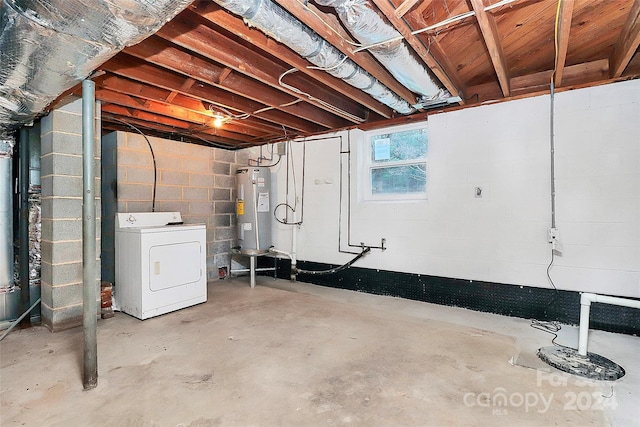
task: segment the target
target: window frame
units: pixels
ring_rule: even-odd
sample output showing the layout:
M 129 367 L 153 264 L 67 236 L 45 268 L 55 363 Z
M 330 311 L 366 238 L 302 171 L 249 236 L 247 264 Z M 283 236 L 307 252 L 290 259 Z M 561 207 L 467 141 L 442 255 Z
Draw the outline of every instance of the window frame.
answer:
M 388 127 L 364 132 L 363 139 L 364 145 L 361 158 L 361 172 L 360 176 L 364 178 L 362 187 L 363 191 L 362 201 L 423 201 L 427 199 L 428 185 L 428 169 L 429 147 L 428 127 L 426 122 Z M 424 129 L 427 135 L 427 148 L 425 157 L 417 159 L 392 161 L 383 163 L 375 163 L 372 159 L 372 144 L 375 137 L 386 134 L 392 134 L 416 130 Z M 425 192 L 402 193 L 373 194 L 372 189 L 372 180 L 371 171 L 374 169 L 380 169 L 408 165 L 424 165 L 425 171 Z

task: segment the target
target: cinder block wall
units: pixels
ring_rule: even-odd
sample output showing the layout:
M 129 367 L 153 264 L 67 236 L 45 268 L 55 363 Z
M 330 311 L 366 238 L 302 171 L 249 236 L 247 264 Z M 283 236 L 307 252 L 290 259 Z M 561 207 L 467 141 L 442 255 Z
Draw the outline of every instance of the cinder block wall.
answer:
M 248 165 L 248 150 L 232 151 L 152 137 L 148 137 L 155 155 L 157 185 L 155 211 L 180 211 L 184 223 L 204 223 L 207 227 L 207 276 L 209 280 L 218 278 L 218 268 L 230 266 L 230 248 L 235 238 L 235 172 L 238 166 Z M 117 132 L 103 137 L 103 147 L 105 154 L 103 160 L 105 204 L 103 213 L 112 217 L 116 212 L 150 212 L 152 208 L 152 199 L 154 172 L 152 155 L 147 142 L 140 134 Z M 113 217 L 104 220 L 103 269 L 103 279 L 113 281 L 114 273 Z
M 82 220 L 83 165 L 82 154 L 82 100 L 78 100 L 52 112 L 41 120 L 41 156 L 42 222 L 41 313 L 43 323 L 53 332 L 82 324 L 83 305 Z M 97 248 L 96 259 L 97 269 L 96 286 L 99 287 L 100 260 L 100 138 L 100 127 L 98 122 L 96 129 L 95 160 L 96 214 L 96 224 Z M 99 103 L 95 115 L 100 116 Z

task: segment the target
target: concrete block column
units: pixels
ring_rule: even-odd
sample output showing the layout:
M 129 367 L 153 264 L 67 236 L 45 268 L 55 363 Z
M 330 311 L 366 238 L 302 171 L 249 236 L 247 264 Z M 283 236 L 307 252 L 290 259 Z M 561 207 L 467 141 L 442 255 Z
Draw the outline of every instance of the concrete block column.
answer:
M 53 111 L 41 121 L 42 253 L 41 282 L 41 307 L 43 323 L 53 332 L 82 324 L 83 273 L 82 250 L 82 100 L 80 99 L 59 109 Z M 95 149 L 97 206 L 95 211 L 100 213 L 100 139 L 100 128 L 98 123 Z M 99 273 L 99 249 L 96 257 L 97 269 Z M 96 277 L 96 286 L 99 286 L 100 276 Z M 100 116 L 99 104 L 95 115 Z M 96 235 L 101 236 L 98 229 Z M 99 217 L 96 224 L 100 224 Z

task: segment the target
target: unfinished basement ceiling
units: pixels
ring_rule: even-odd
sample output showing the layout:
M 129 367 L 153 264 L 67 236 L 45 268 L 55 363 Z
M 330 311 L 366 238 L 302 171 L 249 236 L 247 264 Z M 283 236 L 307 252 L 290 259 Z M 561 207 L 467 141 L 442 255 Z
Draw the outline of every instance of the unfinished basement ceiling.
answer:
M 365 8 L 374 8 L 390 28 L 401 34 L 411 55 L 427 69 L 446 96 L 459 97 L 462 102 L 449 104 L 437 98 L 435 105 L 422 107 L 420 95 L 404 86 L 367 50 L 355 52 L 360 45 L 340 21 L 336 8 L 318 3 L 339 5 L 342 1 L 273 0 L 298 21 L 314 31 L 407 104 L 416 108 L 404 114 L 313 65 L 293 50 L 213 1 L 198 0 L 149 38 L 120 52 L 97 69 L 93 78 L 96 83 L 96 98 L 102 101 L 102 127 L 106 131 L 131 129 L 126 122 L 150 135 L 235 148 L 257 145 L 299 135 L 310 135 L 354 126 L 371 127 L 423 119 L 428 111 L 549 92 L 551 77 L 558 56 L 554 80 L 556 91 L 640 77 L 640 0 L 463 0 L 362 0 Z M 82 94 L 79 86 L 60 97 L 51 107 L 64 102 L 68 96 Z M 216 115 L 224 122 L 220 127 L 213 126 Z M 557 52 L 554 42 L 557 18 Z M 358 20 L 358 14 L 351 11 L 351 18 Z

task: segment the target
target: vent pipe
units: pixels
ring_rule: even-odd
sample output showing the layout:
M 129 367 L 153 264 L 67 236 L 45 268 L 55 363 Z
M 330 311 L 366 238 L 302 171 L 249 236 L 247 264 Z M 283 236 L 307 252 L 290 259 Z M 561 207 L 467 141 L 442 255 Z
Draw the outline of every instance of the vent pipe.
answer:
M 190 4 L 192 0 L 28 0 L 0 0 L 0 99 L 0 138 L 24 124 L 28 124 L 62 93 L 79 83 L 96 68 L 125 47 L 139 42 L 155 32 L 165 23 Z
M 416 111 L 414 107 L 389 89 L 333 46 L 328 43 L 310 28 L 298 20 L 280 6 L 270 0 L 213 0 L 218 4 L 229 11 L 244 18 L 245 22 L 250 26 L 256 27 L 269 36 L 286 45 L 313 64 L 325 70 L 330 74 L 361 90 L 401 114 L 410 114 Z
M 398 31 L 381 17 L 368 0 L 315 0 L 318 4 L 335 8 L 342 23 L 360 43 L 366 46 L 375 45 L 368 49 L 389 72 L 402 84 L 410 90 L 420 95 L 426 103 L 450 98 L 450 94 L 438 81 L 412 54 Z M 388 43 L 378 44 L 389 40 Z

